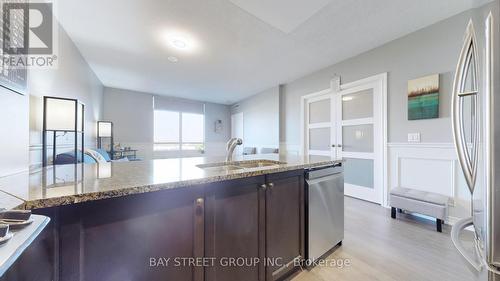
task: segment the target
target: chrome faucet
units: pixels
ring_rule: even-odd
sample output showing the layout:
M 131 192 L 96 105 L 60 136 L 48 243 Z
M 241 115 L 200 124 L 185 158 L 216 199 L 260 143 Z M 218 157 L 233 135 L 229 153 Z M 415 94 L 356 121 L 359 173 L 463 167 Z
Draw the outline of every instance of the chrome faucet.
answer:
M 232 160 L 234 149 L 235 149 L 237 145 L 241 145 L 243 142 L 241 138 L 231 138 L 227 143 L 227 149 L 226 162 L 231 162 Z

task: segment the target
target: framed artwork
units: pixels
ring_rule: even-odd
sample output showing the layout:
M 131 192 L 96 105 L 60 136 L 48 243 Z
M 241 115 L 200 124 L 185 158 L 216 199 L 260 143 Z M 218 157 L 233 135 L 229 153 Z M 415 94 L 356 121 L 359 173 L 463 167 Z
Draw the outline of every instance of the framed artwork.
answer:
M 436 74 L 422 77 L 408 81 L 408 120 L 417 120 L 424 119 L 439 118 L 439 74 Z

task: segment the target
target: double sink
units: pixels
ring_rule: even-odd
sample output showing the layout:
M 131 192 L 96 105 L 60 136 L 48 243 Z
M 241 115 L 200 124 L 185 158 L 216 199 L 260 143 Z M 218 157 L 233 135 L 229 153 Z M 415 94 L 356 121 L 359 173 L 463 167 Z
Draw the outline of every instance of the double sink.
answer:
M 287 163 L 283 162 L 270 160 L 249 160 L 245 161 L 223 162 L 215 163 L 201 164 L 196 166 L 208 172 L 222 172 L 235 171 L 245 169 L 265 167 L 281 165 Z

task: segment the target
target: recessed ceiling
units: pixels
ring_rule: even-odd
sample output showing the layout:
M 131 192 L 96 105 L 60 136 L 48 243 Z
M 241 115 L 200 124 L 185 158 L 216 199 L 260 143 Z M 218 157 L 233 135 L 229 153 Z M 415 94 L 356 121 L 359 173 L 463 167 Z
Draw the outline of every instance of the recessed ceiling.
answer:
M 272 26 L 286 33 L 290 33 L 291 32 L 308 19 L 331 2 L 331 0 L 308 0 L 306 1 L 300 0 L 229 0 L 234 4 L 253 15 Z
M 288 82 L 330 65 L 361 53 L 451 16 L 490 1 L 482 0 L 313 0 L 304 1 L 294 0 L 156 0 L 127 1 L 119 0 L 65 0 L 58 2 L 58 19 L 100 80 L 106 86 L 170 96 L 230 104 L 279 84 Z M 172 34 L 178 34 L 197 47 L 190 51 L 169 46 L 167 37 Z M 170 57 L 178 58 L 176 63 L 172 63 Z

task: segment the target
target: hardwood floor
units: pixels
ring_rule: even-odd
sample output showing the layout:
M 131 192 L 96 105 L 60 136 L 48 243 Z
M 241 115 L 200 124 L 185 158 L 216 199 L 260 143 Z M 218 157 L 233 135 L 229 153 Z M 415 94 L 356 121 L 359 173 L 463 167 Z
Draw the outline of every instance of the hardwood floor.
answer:
M 345 238 L 342 246 L 329 256 L 326 260 L 339 259 L 349 260 L 352 265 L 342 268 L 327 266 L 318 266 L 309 271 L 304 271 L 295 276 L 294 281 L 363 281 L 367 280 L 400 281 L 429 281 L 442 280 L 447 281 L 474 280 L 474 276 L 468 269 L 453 245 L 450 238 L 450 226 L 443 225 L 443 233 L 435 232 L 435 224 L 431 221 L 419 218 L 411 215 L 398 213 L 396 220 L 390 218 L 390 210 L 364 201 L 345 197 Z M 472 240 L 472 232 L 465 235 L 464 241 Z

